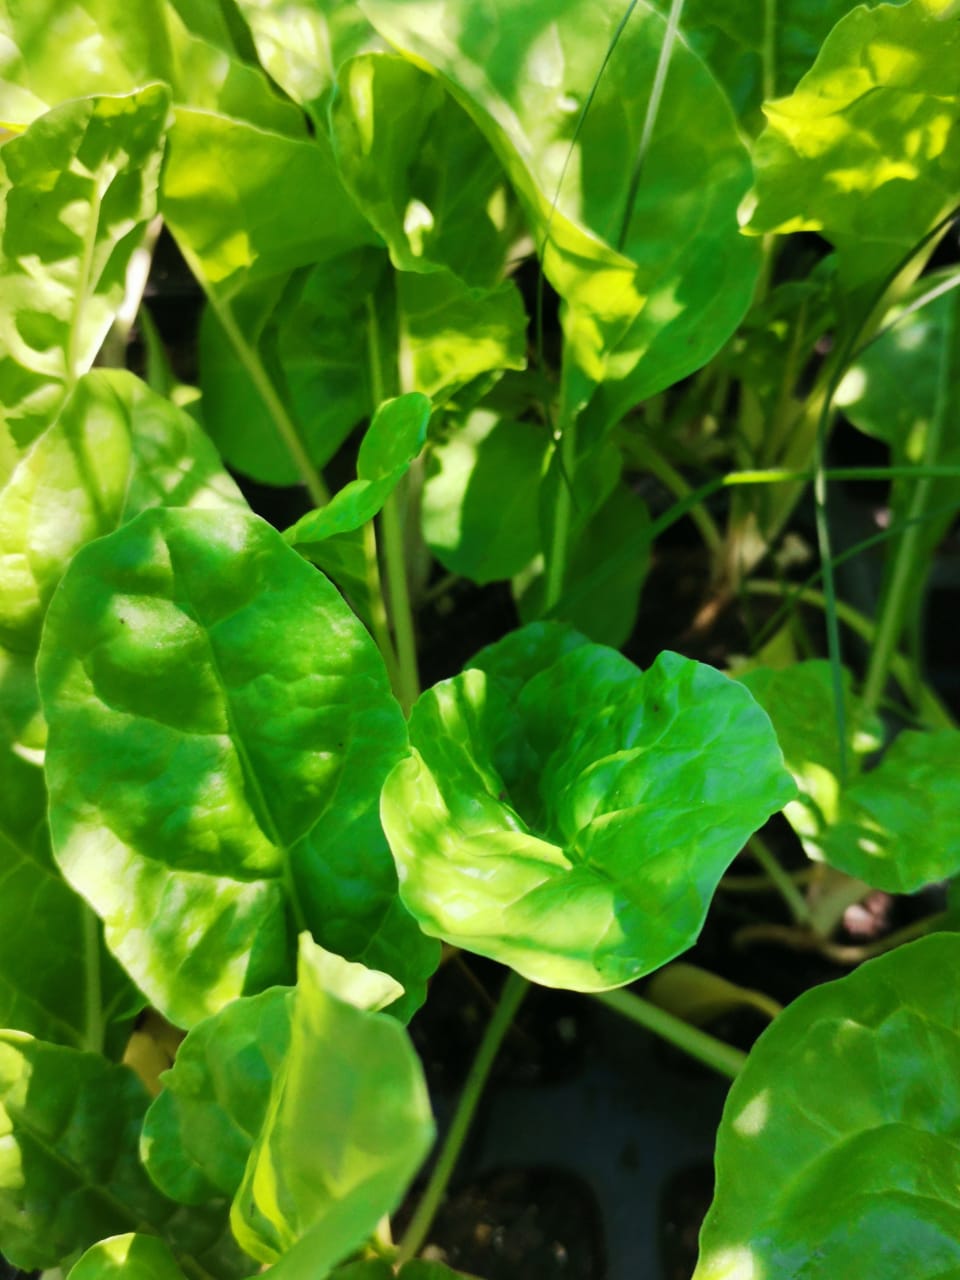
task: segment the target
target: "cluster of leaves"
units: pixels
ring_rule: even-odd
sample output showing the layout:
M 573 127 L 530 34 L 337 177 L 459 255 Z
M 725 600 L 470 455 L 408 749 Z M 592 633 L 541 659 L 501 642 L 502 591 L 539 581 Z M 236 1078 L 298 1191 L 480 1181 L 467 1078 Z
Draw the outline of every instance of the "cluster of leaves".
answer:
M 530 981 L 585 992 L 610 991 L 657 971 L 693 944 L 724 872 L 771 815 L 785 812 L 829 904 L 879 889 L 905 893 L 960 873 L 960 734 L 907 655 L 933 553 L 960 502 L 960 276 L 926 267 L 960 208 L 960 12 L 953 0 L 784 0 L 777 6 L 719 0 L 188 0 L 0 2 L 0 273 L 0 796 L 0 1251 L 21 1269 L 60 1268 L 74 1280 L 233 1280 L 267 1269 L 280 1280 L 444 1280 L 450 1269 L 395 1251 L 382 1231 L 427 1155 L 434 1133 L 423 1075 L 406 1030 L 447 944 L 499 960 Z M 703 1231 L 698 1280 L 849 1275 L 939 1277 L 960 1270 L 957 939 L 948 933 L 915 942 L 797 1000 L 760 1039 L 732 1091 L 718 1142 L 718 1194 Z M 781 588 L 761 577 L 808 482 L 814 481 L 830 659 L 802 662 L 790 619 L 738 679 L 668 651 L 643 672 L 619 652 L 633 630 L 652 545 L 671 523 L 692 514 L 710 554 L 716 600 Z M 832 581 L 824 448 L 835 410 L 889 447 L 891 532 L 875 620 L 840 608 Z M 473 657 L 464 671 L 420 693 L 413 616 L 433 564 L 479 585 L 509 581 L 522 625 Z M 146 315 L 146 379 L 119 368 L 161 222 L 204 292 L 196 388 L 179 382 Z M 254 515 L 234 478 L 304 487 L 311 510 L 282 531 Z M 865 673 L 841 670 L 837 613 L 873 642 Z M 879 716 L 891 677 L 908 700 L 911 727 L 894 738 Z M 357 477 L 331 495 L 322 470 L 352 445 Z M 634 480 L 647 472 L 674 502 L 650 512 Z M 826 938 L 837 919 L 800 901 L 803 924 Z M 704 498 L 729 487 L 723 528 Z M 157 1080 L 156 1056 L 167 1043 L 173 1068 Z M 817 232 L 813 257 L 792 238 Z

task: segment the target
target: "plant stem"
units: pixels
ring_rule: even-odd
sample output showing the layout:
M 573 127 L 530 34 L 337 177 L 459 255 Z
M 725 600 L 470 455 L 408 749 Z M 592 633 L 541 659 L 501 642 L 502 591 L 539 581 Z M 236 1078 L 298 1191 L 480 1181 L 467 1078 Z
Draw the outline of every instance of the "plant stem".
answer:
M 623 990 L 596 993 L 595 998 L 610 1008 L 668 1041 L 705 1065 L 734 1080 L 745 1065 L 747 1055 L 633 993 Z
M 369 599 L 370 619 L 372 634 L 386 666 L 394 694 L 400 699 L 401 687 L 399 664 L 390 630 L 383 594 L 375 522 L 371 519 L 363 527 L 363 540 L 366 581 Z
M 575 456 L 575 428 L 572 420 L 566 420 L 559 425 L 555 437 L 555 447 L 558 453 L 558 490 L 554 505 L 553 518 L 546 558 L 546 577 L 544 607 L 545 614 L 555 606 L 562 595 L 566 566 L 572 509 L 572 496 L 571 487 Z
M 882 604 L 863 688 L 861 703 L 863 715 L 873 711 L 881 699 L 906 621 L 923 551 L 922 541 L 923 527 L 920 518 L 928 503 L 933 484 L 932 478 L 925 476 L 917 481 L 907 510 L 906 527 L 895 550 L 892 571 Z M 947 324 L 940 355 L 935 409 L 925 438 L 922 465 L 931 466 L 939 453 L 948 411 L 954 362 L 952 356 L 957 336 L 955 307 Z
M 257 352 L 247 341 L 239 327 L 228 302 L 217 297 L 216 291 L 207 281 L 199 264 L 188 247 L 177 241 L 193 274 L 203 288 L 209 303 L 243 367 L 267 410 L 276 431 L 300 475 L 301 480 L 315 506 L 324 506 L 330 501 L 330 495 L 321 475 L 310 458 L 296 426 L 279 396 Z
M 528 981 L 511 971 L 504 985 L 496 1010 L 488 1025 L 460 1097 L 455 1113 L 424 1193 L 400 1244 L 396 1261 L 401 1265 L 413 1258 L 422 1246 L 444 1195 L 466 1137 L 485 1084 L 502 1041 L 529 987 Z
M 754 835 L 749 841 L 747 846 L 751 854 L 766 872 L 786 903 L 796 923 L 808 925 L 812 924 L 812 913 L 805 897 L 766 844 L 758 835 Z
M 399 505 L 404 487 L 402 483 L 388 498 L 380 517 L 389 600 L 396 646 L 397 664 L 397 697 L 407 715 L 420 694 L 420 686 L 414 625 L 407 578 L 403 528 Z
M 637 462 L 641 464 L 677 498 L 683 499 L 692 493 L 692 487 L 662 454 L 644 440 L 633 438 L 630 442 L 630 448 Z M 690 518 L 700 533 L 706 547 L 712 554 L 718 554 L 723 546 L 723 536 L 712 516 L 705 506 L 698 504 L 689 511 Z

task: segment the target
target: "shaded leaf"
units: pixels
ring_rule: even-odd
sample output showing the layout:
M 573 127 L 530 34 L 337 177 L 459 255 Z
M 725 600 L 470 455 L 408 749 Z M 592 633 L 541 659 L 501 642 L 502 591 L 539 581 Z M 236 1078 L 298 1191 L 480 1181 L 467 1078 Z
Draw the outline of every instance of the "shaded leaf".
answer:
M 862 771 L 862 756 L 880 744 L 870 725 L 852 737 L 848 746 L 849 781 L 842 787 L 830 665 L 824 661 L 798 663 L 780 672 L 759 668 L 740 677 L 772 718 L 786 761 L 799 787 L 799 798 L 783 810 L 811 858 L 823 861 L 877 888 L 893 892 L 910 892 L 954 873 L 960 866 L 960 731 L 902 732 L 870 771 Z M 847 725 L 854 725 L 859 717 L 847 683 Z
M 960 957 L 960 939 L 944 934 L 924 939 L 867 963 L 849 977 L 810 990 L 789 1006 L 760 1038 L 728 1096 L 718 1137 L 716 1196 L 702 1229 L 696 1280 L 730 1280 L 755 1276 L 810 1280 L 859 1275 L 895 1280 L 908 1271 L 917 1280 L 941 1280 L 960 1271 L 960 1197 L 958 1193 L 960 1114 L 956 1084 L 960 1062 L 955 974 Z
M 75 559 L 51 606 L 39 659 L 40 686 L 50 730 L 47 764 L 54 849 L 64 875 L 104 918 L 108 945 L 162 1013 L 187 1027 L 238 996 L 290 978 L 293 936 L 306 927 L 329 949 L 397 976 L 415 1008 L 437 957 L 396 897 L 396 879 L 377 816 L 381 780 L 405 746 L 403 719 L 375 646 L 334 589 L 259 519 L 243 514 L 157 511 L 84 549 Z
M 508 578 L 520 572 L 540 552 L 540 531 L 536 497 L 550 446 L 550 437 L 545 427 L 504 417 L 494 409 L 479 407 L 462 422 L 455 422 L 447 439 L 431 448 L 429 470 L 423 493 L 422 515 L 424 536 L 431 551 L 446 568 L 481 584 Z
M 151 86 L 127 97 L 85 99 L 64 104 L 42 117 L 0 149 L 0 206 L 0 279 L 5 300 L 0 331 L 0 390 L 6 426 L 0 436 L 0 474 L 7 474 L 17 456 L 55 416 L 75 379 L 89 368 L 113 322 L 124 294 L 127 265 L 156 209 L 158 179 L 169 112 L 169 95 L 161 86 Z
M 433 1140 L 433 1126 L 422 1068 L 405 1030 L 387 1015 L 362 1011 L 331 996 L 314 970 L 309 939 L 301 939 L 297 989 L 294 995 L 290 1045 L 283 1072 L 274 1086 L 266 1121 L 247 1166 L 244 1182 L 233 1205 L 232 1222 L 238 1241 L 255 1257 L 273 1264 L 278 1280 L 322 1274 L 357 1248 L 375 1229 L 382 1216 L 395 1210 Z
M 567 628 L 537 624 L 480 653 L 471 670 L 424 693 L 409 718 L 412 752 L 388 777 L 381 800 L 384 825 L 401 874 L 401 895 L 426 931 L 456 945 L 493 957 L 545 985 L 597 991 L 625 984 L 668 961 L 696 938 L 717 880 L 751 833 L 793 794 L 769 720 L 752 699 L 717 671 L 667 652 L 644 674 L 613 650 L 588 643 Z
M 857 8 L 836 25 L 824 43 L 816 63 L 791 96 L 767 106 L 768 125 L 755 146 L 756 203 L 749 227 L 756 233 L 818 231 L 837 247 L 841 279 L 851 288 L 882 279 L 960 199 L 960 29 L 942 0 L 911 0 L 907 4 Z

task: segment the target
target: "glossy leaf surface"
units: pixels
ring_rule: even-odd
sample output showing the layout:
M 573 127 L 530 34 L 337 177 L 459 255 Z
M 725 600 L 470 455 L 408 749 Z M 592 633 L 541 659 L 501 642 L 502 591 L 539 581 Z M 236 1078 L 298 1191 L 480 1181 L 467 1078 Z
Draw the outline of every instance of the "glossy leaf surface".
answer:
M 848 784 L 841 786 L 839 751 L 829 663 L 803 662 L 779 672 L 759 669 L 741 678 L 772 718 L 787 763 L 797 782 L 801 797 L 783 810 L 809 855 L 889 892 L 910 892 L 955 873 L 960 867 L 960 731 L 901 732 L 876 766 L 862 772 L 860 756 L 880 745 L 873 733 L 851 740 L 848 751 Z M 847 724 L 856 717 L 856 704 L 848 697 Z
M 87 99 L 66 103 L 39 119 L 0 149 L 0 277 L 5 304 L 0 322 L 0 340 L 4 353 L 0 366 L 0 397 L 4 406 L 5 427 L 0 436 L 0 474 L 8 472 L 18 454 L 51 422 L 76 378 L 90 367 L 115 317 L 123 297 L 127 264 L 157 206 L 157 187 L 169 112 L 169 96 L 162 87 L 152 86 L 128 97 Z
M 645 674 L 612 650 L 589 643 L 566 627 L 534 625 L 481 652 L 471 670 L 424 693 L 409 718 L 412 752 L 387 778 L 382 803 L 384 826 L 400 871 L 402 898 L 426 930 L 454 945 L 491 956 L 544 985 L 595 991 L 622 985 L 659 966 L 687 947 L 697 935 L 717 880 L 752 832 L 793 795 L 769 719 L 745 692 L 710 668 L 665 652 Z
M 958 1191 L 960 1025 L 955 976 L 960 957 L 960 939 L 940 934 L 900 948 L 868 963 L 848 977 L 805 993 L 782 1013 L 758 1041 L 728 1097 L 718 1139 L 716 1196 L 702 1230 L 696 1280 L 828 1280 L 840 1276 L 868 1275 L 876 1280 L 900 1280 L 906 1267 L 912 1280 L 943 1280 L 960 1272 L 960 1198 Z
M 108 1022 L 125 990 L 115 965 L 104 956 L 92 969 L 87 908 L 64 882 L 50 856 L 42 766 L 46 736 L 33 669 L 46 606 L 75 552 L 151 505 L 246 508 L 243 499 L 221 467 L 212 447 L 192 420 L 126 372 L 97 370 L 82 376 L 56 420 L 25 451 L 0 491 L 0 779 L 3 790 L 0 860 L 5 889 L 0 902 L 0 1024 L 77 1047 L 97 1029 L 88 1025 L 92 1009 L 101 1009 Z
M 158 1237 L 132 1233 L 112 1237 L 101 1241 L 89 1249 L 69 1272 L 67 1280 L 184 1280 L 184 1275 L 166 1244 Z
M 757 203 L 749 226 L 756 232 L 817 231 L 838 248 L 841 274 L 850 287 L 881 280 L 960 199 L 960 28 L 943 0 L 911 0 L 906 4 L 856 8 L 831 31 L 816 63 L 791 96 L 768 106 L 768 126 L 756 145 Z
M 717 351 L 747 309 L 758 263 L 755 249 L 739 233 L 735 211 L 750 182 L 749 162 L 726 99 L 701 61 L 681 42 L 673 47 L 668 77 L 652 131 L 645 127 L 655 70 L 665 36 L 664 19 L 643 4 L 635 8 L 604 71 L 600 70 L 624 12 L 619 0 L 577 0 L 549 10 L 534 2 L 491 4 L 478 24 L 464 0 L 412 3 L 407 0 L 365 0 L 361 8 L 390 43 L 437 71 L 491 142 L 522 203 L 538 246 L 546 239 L 543 267 L 566 304 L 564 329 L 571 357 L 586 382 L 567 389 L 574 409 L 589 395 L 588 383 L 608 382 L 595 409 L 599 431 L 628 407 L 696 368 Z
M 404 749 L 404 724 L 375 646 L 334 589 L 260 520 L 240 513 L 150 512 L 78 554 L 51 607 L 40 655 L 40 686 L 50 730 L 47 763 L 55 853 L 65 876 L 105 920 L 108 944 L 155 1005 L 177 1025 L 189 1026 L 235 997 L 289 979 L 294 935 L 306 927 L 328 948 L 397 975 L 414 1008 L 437 958 L 401 905 L 375 807 L 383 777 Z
M 275 1273 L 284 1280 L 323 1274 L 359 1246 L 375 1229 L 382 1216 L 395 1210 L 433 1140 L 433 1126 L 422 1068 L 405 1030 L 388 1015 L 361 1011 L 329 994 L 314 969 L 309 940 L 302 938 L 288 1052 L 283 1073 L 274 1086 L 264 1127 L 252 1154 L 231 1215 L 234 1231 L 243 1248 L 263 1261 L 275 1263 Z

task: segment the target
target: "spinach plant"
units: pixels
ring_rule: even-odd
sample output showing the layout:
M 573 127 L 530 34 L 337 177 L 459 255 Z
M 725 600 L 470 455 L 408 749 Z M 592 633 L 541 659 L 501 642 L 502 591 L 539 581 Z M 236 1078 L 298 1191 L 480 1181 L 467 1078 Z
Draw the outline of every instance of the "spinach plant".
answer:
M 857 972 L 779 1005 L 676 958 L 693 946 L 717 894 L 744 887 L 731 863 L 751 856 L 791 917 L 755 926 L 771 940 L 836 957 L 843 912 L 876 890 L 905 895 L 960 874 L 960 732 L 922 672 L 923 586 L 960 502 L 960 270 L 960 10 L 954 0 L 742 4 L 727 0 L 161 0 L 1 0 L 0 591 L 0 1251 L 14 1266 L 85 1280 L 231 1280 L 267 1270 L 279 1280 L 444 1280 L 455 1272 L 419 1257 L 497 1051 L 530 982 L 592 995 L 735 1079 L 717 1142 L 717 1195 L 704 1225 L 696 1280 L 883 1276 L 960 1274 L 957 943 L 949 910 L 882 938 Z M 442 959 L 442 945 L 506 965 L 509 975 L 429 1177 L 397 1242 L 389 1226 L 435 1140 L 424 1075 L 407 1030 Z M 751 624 L 721 670 L 666 648 L 642 670 L 634 661 L 650 568 L 684 520 L 702 541 L 703 603 L 678 649 L 732 613 Z M 888 486 L 880 588 L 865 610 L 840 597 L 836 540 L 830 486 L 859 477 Z M 462 585 L 509 584 L 513 604 L 495 639 L 427 688 L 418 632 L 431 600 L 454 610 Z M 170 353 L 143 297 L 160 235 L 172 241 L 205 300 L 196 333 Z M 748 1056 L 695 1024 L 717 1002 L 757 1004 L 774 1019 Z M 830 438 L 838 416 L 888 451 L 882 467 L 831 467 Z M 809 514 L 820 568 L 804 583 L 784 578 Z M 253 512 L 267 486 L 287 487 L 298 505 L 272 524 Z M 824 644 L 809 641 L 810 609 L 824 619 Z

